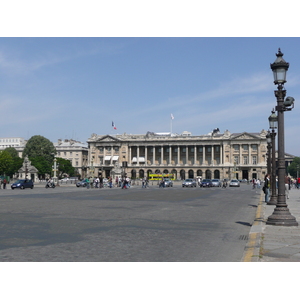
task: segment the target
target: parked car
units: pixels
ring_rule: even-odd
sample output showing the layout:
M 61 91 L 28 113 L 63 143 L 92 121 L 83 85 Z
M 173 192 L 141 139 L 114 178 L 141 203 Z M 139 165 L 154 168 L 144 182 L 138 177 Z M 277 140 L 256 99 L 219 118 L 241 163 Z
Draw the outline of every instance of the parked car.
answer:
M 22 189 L 29 188 L 33 189 L 34 185 L 32 180 L 26 179 L 22 179 L 24 180 L 17 180 L 15 183 L 11 184 L 11 189 L 19 188 Z
M 212 187 L 213 186 L 212 181 L 211 179 L 203 179 L 200 185 L 200 187 Z
M 221 187 L 222 185 L 221 181 L 219 180 L 221 179 L 212 179 L 211 182 L 212 180 L 212 185 L 215 187 Z
M 193 179 L 187 179 L 182 183 L 182 187 L 196 187 L 196 181 Z
M 240 182 L 236 179 L 232 179 L 229 184 L 230 187 L 240 187 Z
M 86 187 L 87 185 L 87 179 L 84 179 L 84 180 L 77 182 L 76 185 L 78 187 Z
M 165 179 L 164 183 L 165 181 L 165 187 L 173 187 L 173 182 L 169 179 Z

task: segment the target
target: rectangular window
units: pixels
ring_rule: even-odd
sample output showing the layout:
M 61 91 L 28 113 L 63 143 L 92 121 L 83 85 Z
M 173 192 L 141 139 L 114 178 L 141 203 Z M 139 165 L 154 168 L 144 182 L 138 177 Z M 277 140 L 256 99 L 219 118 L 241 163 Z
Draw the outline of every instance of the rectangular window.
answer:
M 240 145 L 237 144 L 233 145 L 234 151 L 239 151 L 239 146 Z
M 248 147 L 249 149 L 248 145 L 243 145 L 243 149 L 244 151 L 248 151 Z
M 256 165 L 257 163 L 257 156 L 252 156 L 252 161 L 253 165 Z
M 245 165 L 249 164 L 248 163 L 248 156 L 244 156 L 243 159 L 244 166 Z

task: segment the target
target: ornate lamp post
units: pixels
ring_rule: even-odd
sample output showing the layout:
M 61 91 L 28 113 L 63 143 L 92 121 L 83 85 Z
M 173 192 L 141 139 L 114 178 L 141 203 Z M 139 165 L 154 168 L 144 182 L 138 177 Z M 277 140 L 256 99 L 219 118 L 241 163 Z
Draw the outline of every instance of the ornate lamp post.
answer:
M 270 134 L 271 140 L 271 147 L 272 151 L 271 158 L 271 194 L 270 201 L 266 204 L 269 205 L 276 205 L 277 201 L 276 188 L 276 166 L 275 147 L 275 140 L 276 134 L 275 130 L 277 127 L 278 120 L 274 110 L 273 108 L 271 116 L 269 118 L 269 128 L 272 130 Z
M 290 97 L 284 99 L 286 95 L 286 91 L 284 88 L 284 84 L 286 81 L 286 73 L 289 67 L 289 63 L 288 63 L 282 58 L 283 54 L 279 48 L 277 55 L 276 53 L 277 58 L 273 64 L 271 64 L 271 68 L 273 72 L 274 78 L 274 84 L 277 85 L 277 90 L 275 90 L 275 96 L 277 99 L 277 103 L 276 110 L 278 113 L 278 195 L 276 207 L 272 215 L 268 217 L 266 224 L 270 225 L 293 226 L 299 226 L 294 216 L 290 213 L 286 203 L 285 186 L 285 176 L 286 172 L 285 165 L 284 133 L 284 112 L 290 110 L 294 107 L 294 98 Z
M 271 145 L 272 141 L 270 131 L 268 131 L 266 136 L 267 144 L 267 172 L 269 174 L 271 174 L 271 155 L 272 143 Z

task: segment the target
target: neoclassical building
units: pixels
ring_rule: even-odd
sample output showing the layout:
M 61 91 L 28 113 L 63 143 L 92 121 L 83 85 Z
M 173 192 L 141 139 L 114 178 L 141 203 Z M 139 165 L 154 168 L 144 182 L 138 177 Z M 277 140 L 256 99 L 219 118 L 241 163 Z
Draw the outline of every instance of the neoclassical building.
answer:
M 171 173 L 175 175 L 177 179 L 195 178 L 200 176 L 206 178 L 230 179 L 235 178 L 242 179 L 263 178 L 267 171 L 266 165 L 267 157 L 267 145 L 266 136 L 267 132 L 263 130 L 259 133 L 250 133 L 246 132 L 238 133 L 230 133 L 227 129 L 222 135 L 217 129 L 212 134 L 197 136 L 193 136 L 188 131 L 181 134 L 159 133 L 148 132 L 144 135 L 138 134 L 104 135 L 92 134 L 88 141 L 87 140 L 89 151 L 88 163 L 90 175 L 107 177 L 119 175 L 121 171 L 126 172 L 129 177 L 134 178 L 141 178 L 149 174 L 160 173 Z

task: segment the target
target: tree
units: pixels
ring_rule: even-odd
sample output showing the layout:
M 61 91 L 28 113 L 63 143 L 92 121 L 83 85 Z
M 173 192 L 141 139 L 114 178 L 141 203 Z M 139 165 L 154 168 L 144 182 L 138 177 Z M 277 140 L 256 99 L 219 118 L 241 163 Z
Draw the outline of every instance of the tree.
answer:
M 8 153 L 9 153 L 12 159 L 12 163 L 11 164 L 8 168 L 6 172 L 6 176 L 7 175 L 11 177 L 16 173 L 19 171 L 18 170 L 22 167 L 23 161 L 21 157 L 20 159 L 18 152 L 15 148 L 11 147 L 9 147 L 2 151 Z
M 13 163 L 13 160 L 10 154 L 6 151 L 1 151 L 0 154 L 0 174 L 4 175 L 4 174 L 8 175 L 9 170 Z
M 54 157 L 56 153 L 56 149 L 51 141 L 44 137 L 39 135 L 35 135 L 30 138 L 27 142 L 23 152 L 23 159 L 27 155 L 33 166 L 34 166 L 38 169 L 39 175 L 43 175 L 47 173 L 51 175 L 52 166 Z
M 293 177 L 296 178 L 297 176 L 297 166 L 298 168 L 298 176 L 300 176 L 300 157 L 296 157 L 292 160 L 294 161 L 289 165 L 287 169 L 289 174 Z
M 74 176 L 75 172 L 75 168 L 72 165 L 70 161 L 62 158 L 57 158 L 57 164 L 59 165 L 58 170 L 58 177 L 61 178 L 63 174 L 68 174 L 70 176 Z

